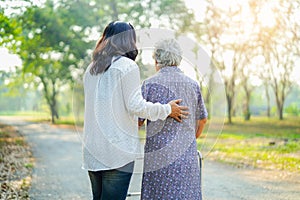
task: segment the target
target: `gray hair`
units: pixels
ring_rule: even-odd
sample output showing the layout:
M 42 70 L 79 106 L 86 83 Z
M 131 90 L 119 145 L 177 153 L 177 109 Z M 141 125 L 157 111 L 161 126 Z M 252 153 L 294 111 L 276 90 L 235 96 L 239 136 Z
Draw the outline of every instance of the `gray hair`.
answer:
M 182 59 L 182 51 L 180 46 L 176 40 L 174 39 L 165 39 L 156 43 L 154 47 L 155 47 L 153 54 L 153 57 L 157 63 L 157 66 L 160 68 L 167 66 L 178 66 L 180 63 Z

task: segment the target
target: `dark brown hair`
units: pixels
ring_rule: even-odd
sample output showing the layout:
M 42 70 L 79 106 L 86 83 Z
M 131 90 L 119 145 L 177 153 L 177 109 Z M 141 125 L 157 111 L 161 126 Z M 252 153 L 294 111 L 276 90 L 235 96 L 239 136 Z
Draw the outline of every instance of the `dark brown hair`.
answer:
M 104 72 L 110 67 L 113 56 L 124 56 L 133 60 L 137 57 L 138 51 L 136 45 L 136 34 L 134 28 L 131 24 L 119 21 L 115 21 L 108 24 L 104 30 L 103 35 L 97 43 L 95 48 L 93 52 L 92 60 L 93 62 L 90 71 L 91 75 L 96 75 Z

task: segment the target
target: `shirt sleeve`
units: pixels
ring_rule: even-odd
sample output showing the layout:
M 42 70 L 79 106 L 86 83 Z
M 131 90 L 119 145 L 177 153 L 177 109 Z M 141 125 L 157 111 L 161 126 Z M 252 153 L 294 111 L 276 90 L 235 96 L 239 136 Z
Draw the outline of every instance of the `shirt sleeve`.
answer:
M 141 87 L 141 92 L 143 99 L 146 99 L 144 100 L 148 101 L 147 96 L 146 90 L 146 86 L 145 81 L 144 81 Z M 139 118 L 139 121 L 143 121 L 146 119 L 142 118 Z
M 129 71 L 122 76 L 122 88 L 123 96 L 125 103 L 126 107 L 130 113 L 131 113 L 141 118 L 145 118 L 151 120 L 151 121 L 155 121 L 159 119 L 161 120 L 165 120 L 171 112 L 171 106 L 168 104 L 164 104 L 148 102 L 142 97 L 140 83 L 140 76 L 139 69 L 137 65 L 133 65 L 135 66 L 131 66 Z
M 200 88 L 197 84 L 196 89 L 196 91 L 198 103 L 197 107 L 196 116 L 198 120 L 200 119 L 204 119 L 208 117 L 208 113 L 206 108 L 204 102 L 200 89 Z

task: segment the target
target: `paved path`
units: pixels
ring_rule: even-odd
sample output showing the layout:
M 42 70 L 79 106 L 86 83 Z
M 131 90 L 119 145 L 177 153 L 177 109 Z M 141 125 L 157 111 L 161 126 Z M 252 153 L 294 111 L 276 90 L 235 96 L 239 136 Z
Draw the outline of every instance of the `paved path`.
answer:
M 214 162 L 205 162 L 203 173 L 204 185 L 204 200 L 300 200 L 300 177 L 299 173 L 292 174 L 288 174 L 280 172 L 256 170 L 234 168 L 226 165 Z
M 33 171 L 32 182 L 32 186 L 29 192 L 31 199 L 36 200 L 66 200 L 91 199 L 90 191 L 87 173 L 81 169 L 81 147 L 79 138 L 74 132 L 70 130 L 54 128 L 46 124 L 36 124 L 27 122 L 17 119 L 0 117 L 0 122 L 16 126 L 21 133 L 23 133 L 27 141 L 32 148 L 33 155 L 35 159 L 35 163 Z
M 29 194 L 32 200 L 79 200 L 91 199 L 89 180 L 86 171 L 81 169 L 81 144 L 78 134 L 73 130 L 55 128 L 46 124 L 38 124 L 26 122 L 20 119 L 9 117 L 0 117 L 0 122 L 16 126 L 24 135 L 29 144 L 32 146 L 33 155 L 36 159 L 36 161 L 33 172 L 32 186 Z M 280 174 L 270 174 L 266 171 L 239 169 L 218 163 L 205 161 L 203 172 L 203 195 L 205 200 L 264 200 L 268 199 L 277 200 L 295 200 L 300 199 L 300 179 L 291 180 L 280 176 Z M 139 191 L 141 180 L 141 174 L 135 173 L 130 186 L 130 192 Z M 143 167 L 140 160 L 137 164 L 136 169 Z M 128 197 L 128 200 L 140 199 L 138 197 Z

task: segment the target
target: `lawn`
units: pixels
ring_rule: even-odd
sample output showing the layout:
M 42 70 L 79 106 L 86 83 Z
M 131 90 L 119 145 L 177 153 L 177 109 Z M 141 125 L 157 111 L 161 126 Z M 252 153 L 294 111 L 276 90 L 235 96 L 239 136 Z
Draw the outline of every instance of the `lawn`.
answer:
M 214 128 L 209 128 L 198 141 L 198 148 L 205 154 L 205 159 L 214 160 L 235 165 L 239 167 L 251 167 L 267 169 L 275 169 L 293 171 L 300 171 L 300 118 L 290 118 L 280 121 L 274 118 L 253 117 L 250 121 L 245 121 L 239 118 L 234 118 L 234 124 L 231 125 L 225 124 L 220 134 L 214 132 Z

